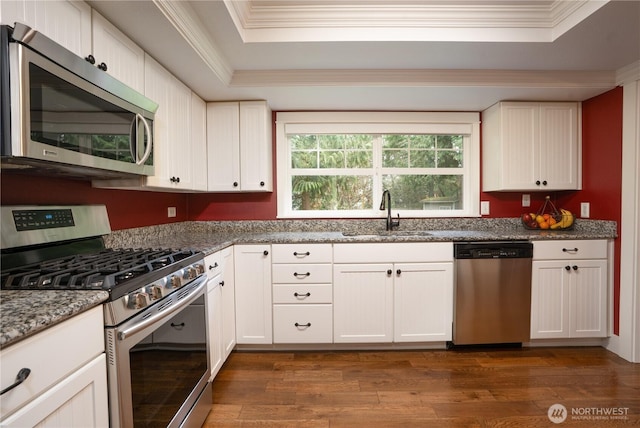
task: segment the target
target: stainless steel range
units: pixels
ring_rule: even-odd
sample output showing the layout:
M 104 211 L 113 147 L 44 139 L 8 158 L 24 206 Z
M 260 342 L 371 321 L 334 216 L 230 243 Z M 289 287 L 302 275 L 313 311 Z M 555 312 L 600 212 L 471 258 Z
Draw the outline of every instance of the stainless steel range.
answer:
M 110 296 L 104 307 L 105 339 L 108 367 L 110 427 L 153 426 L 201 426 L 211 406 L 210 369 L 207 341 L 206 304 L 206 278 L 203 254 L 194 250 L 152 249 L 106 249 L 102 236 L 111 233 L 105 206 L 2 206 L 1 210 L 2 244 L 2 259 L 1 288 L 16 290 L 106 290 Z

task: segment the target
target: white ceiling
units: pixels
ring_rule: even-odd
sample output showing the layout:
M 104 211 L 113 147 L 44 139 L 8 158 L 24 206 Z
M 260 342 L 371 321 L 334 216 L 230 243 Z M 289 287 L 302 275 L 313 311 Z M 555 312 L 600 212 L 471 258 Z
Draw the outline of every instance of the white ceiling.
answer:
M 163 0 L 124 1 L 91 0 L 90 4 L 207 101 L 239 99 L 267 99 L 274 110 L 394 110 L 479 111 L 500 100 L 584 100 L 615 87 L 622 69 L 640 61 L 640 0 L 595 1 L 591 0 L 501 0 L 483 1 L 461 0 L 212 0 L 175 1 Z

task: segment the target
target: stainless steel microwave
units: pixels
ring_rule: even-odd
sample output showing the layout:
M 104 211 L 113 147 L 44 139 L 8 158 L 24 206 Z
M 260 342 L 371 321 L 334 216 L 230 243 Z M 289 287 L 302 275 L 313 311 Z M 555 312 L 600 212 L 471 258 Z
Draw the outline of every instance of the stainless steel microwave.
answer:
M 0 30 L 0 62 L 1 108 L 0 117 L 2 128 L 0 133 L 1 143 L 2 171 L 19 170 L 93 178 L 109 178 L 154 174 L 153 157 L 153 121 L 158 105 L 87 61 L 71 52 L 40 33 L 23 24 L 16 23 L 14 27 L 2 26 Z

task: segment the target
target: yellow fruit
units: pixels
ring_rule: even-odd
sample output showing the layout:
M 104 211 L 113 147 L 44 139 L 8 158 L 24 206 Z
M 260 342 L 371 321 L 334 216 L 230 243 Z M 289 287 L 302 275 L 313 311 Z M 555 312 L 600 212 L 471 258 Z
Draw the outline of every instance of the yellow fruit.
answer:
M 545 222 L 544 216 L 540 215 L 536 217 L 536 220 L 538 224 L 540 224 L 544 222 Z

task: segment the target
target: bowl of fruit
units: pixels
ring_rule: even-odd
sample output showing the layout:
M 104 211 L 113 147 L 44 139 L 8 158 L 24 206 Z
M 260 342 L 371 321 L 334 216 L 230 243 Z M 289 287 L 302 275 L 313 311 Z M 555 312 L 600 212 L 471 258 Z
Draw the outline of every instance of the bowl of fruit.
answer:
M 521 219 L 522 223 L 526 229 L 535 230 L 565 230 L 573 228 L 575 217 L 569 210 L 563 209 L 557 209 L 551 201 L 549 196 L 547 196 L 543 205 L 536 213 L 526 213 L 522 214 Z

